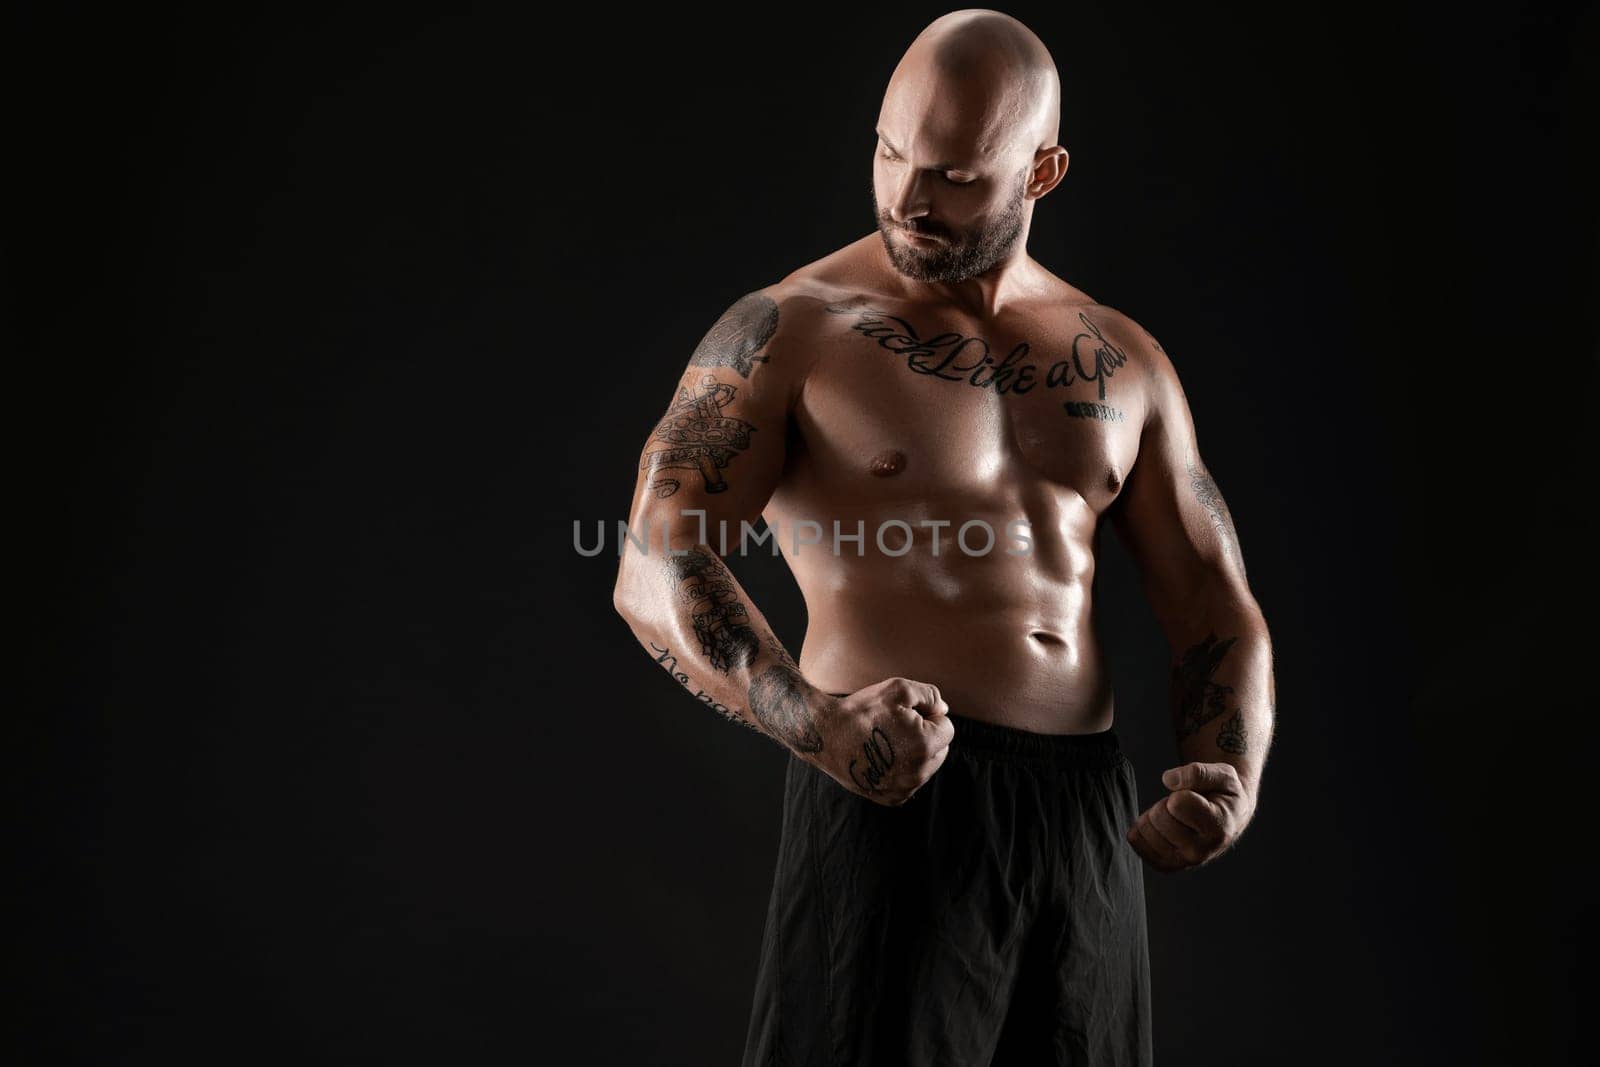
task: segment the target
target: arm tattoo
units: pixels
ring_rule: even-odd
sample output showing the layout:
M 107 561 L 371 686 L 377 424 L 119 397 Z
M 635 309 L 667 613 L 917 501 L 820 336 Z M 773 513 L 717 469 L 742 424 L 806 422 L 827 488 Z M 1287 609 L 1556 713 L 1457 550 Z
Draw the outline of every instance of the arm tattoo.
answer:
M 759 726 L 748 718 L 718 701 L 710 694 L 691 681 L 687 674 L 680 669 L 677 658 L 668 648 L 656 645 L 652 640 L 648 645 L 655 655 L 656 662 L 664 668 L 672 678 L 685 688 L 692 691 L 696 699 L 708 706 L 724 718 L 748 728 L 758 733 L 762 732 Z
M 699 471 L 707 493 L 724 492 L 729 486 L 719 472 L 748 445 L 755 428 L 747 421 L 722 415 L 722 409 L 732 402 L 737 390 L 708 374 L 702 378 L 696 393 L 680 387 L 678 397 L 654 430 L 652 446 L 640 467 L 649 471 L 647 484 L 661 497 L 672 496 L 681 487 L 678 479 L 660 476 L 661 470 L 684 469 Z
M 1204 466 L 1190 461 L 1187 466 L 1193 492 L 1198 500 L 1205 508 L 1225 554 L 1244 575 L 1244 563 L 1231 513 L 1216 483 Z
M 1247 751 L 1247 739 L 1241 711 L 1235 711 L 1233 715 L 1226 721 L 1216 737 L 1216 743 L 1222 751 L 1243 756 Z
M 748 378 L 755 363 L 768 363 L 770 356 L 756 354 L 767 345 L 777 329 L 780 309 L 773 299 L 761 293 L 750 293 L 740 299 L 722 315 L 700 342 L 689 361 L 692 365 L 708 367 L 726 367 L 734 369 L 741 377 Z
M 773 654 L 778 658 L 780 662 L 789 667 L 798 670 L 798 665 L 792 658 L 783 644 L 775 637 L 769 637 L 768 645 Z
M 823 740 L 805 700 L 801 677 L 798 672 L 786 666 L 776 665 L 768 668 L 751 683 L 749 690 L 749 703 L 752 712 L 772 736 L 798 752 L 815 753 L 823 750 Z
M 668 565 L 680 599 L 692 606 L 694 632 L 701 643 L 701 650 L 715 668 L 725 674 L 753 663 L 760 649 L 760 643 L 752 627 L 746 610 L 736 595 L 734 579 L 720 558 L 698 550 L 692 550 L 683 556 L 668 556 Z
M 1184 652 L 1172 675 L 1172 691 L 1173 709 L 1180 741 L 1196 733 L 1201 727 L 1230 710 L 1225 704 L 1233 692 L 1233 687 L 1214 682 L 1212 677 L 1237 639 L 1232 637 L 1219 642 L 1214 632 Z

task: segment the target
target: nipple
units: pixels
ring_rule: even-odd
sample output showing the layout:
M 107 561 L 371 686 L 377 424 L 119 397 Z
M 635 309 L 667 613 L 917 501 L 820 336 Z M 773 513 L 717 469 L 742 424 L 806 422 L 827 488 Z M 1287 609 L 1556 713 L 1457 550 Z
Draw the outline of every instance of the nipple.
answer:
M 868 466 L 869 474 L 880 477 L 890 477 L 903 471 L 907 464 L 907 456 L 899 450 L 890 449 L 880 453 L 872 458 Z
M 1118 491 L 1122 483 L 1121 477 L 1118 471 L 1115 467 L 1108 468 L 1106 479 L 1106 488 L 1110 491 L 1114 493 Z

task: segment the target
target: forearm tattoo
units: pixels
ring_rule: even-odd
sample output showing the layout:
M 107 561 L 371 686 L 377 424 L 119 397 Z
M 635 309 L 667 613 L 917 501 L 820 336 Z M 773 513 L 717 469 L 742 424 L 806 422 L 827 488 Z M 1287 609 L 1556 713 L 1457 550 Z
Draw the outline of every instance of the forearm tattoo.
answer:
M 738 454 L 748 447 L 755 427 L 743 420 L 723 415 L 722 411 L 735 397 L 737 389 L 706 373 L 695 392 L 683 386 L 679 390 L 678 398 L 655 428 L 641 468 L 648 471 L 647 485 L 659 497 L 669 497 L 680 489 L 680 480 L 661 474 L 666 470 L 691 470 L 699 473 L 706 493 L 726 492 L 728 484 L 721 473 Z
M 790 655 L 782 643 L 776 637 L 768 636 L 768 647 L 781 663 L 798 671 L 798 665 Z
M 1030 343 L 1020 342 L 998 361 L 986 340 L 951 331 L 924 338 L 908 320 L 862 303 L 849 302 L 825 306 L 830 313 L 856 316 L 851 328 L 874 341 L 881 347 L 905 359 L 905 366 L 912 372 L 1002 393 L 1024 394 L 1041 384 L 1050 389 L 1093 382 L 1099 403 L 1085 409 L 1078 401 L 1066 401 L 1063 406 L 1071 416 L 1121 421 L 1121 412 L 1105 406 L 1107 383 L 1127 361 L 1127 353 L 1104 335 L 1099 326 L 1080 310 L 1078 318 L 1085 328 L 1072 339 L 1071 352 L 1047 365 L 1029 357 Z
M 1247 740 L 1245 727 L 1241 711 L 1236 711 L 1223 725 L 1216 738 L 1216 743 L 1222 751 L 1243 756 L 1247 751 Z
M 763 732 L 757 724 L 714 698 L 696 685 L 680 667 L 676 656 L 667 648 L 649 642 L 649 647 L 655 655 L 656 662 L 664 668 L 672 678 L 685 688 L 691 690 L 696 699 L 710 707 L 723 717 L 759 733 Z
M 1220 641 L 1213 632 L 1202 641 L 1185 651 L 1172 672 L 1172 700 L 1179 741 L 1190 737 L 1206 724 L 1226 713 L 1239 709 L 1227 707 L 1233 692 L 1232 687 L 1214 681 L 1213 676 L 1238 638 L 1231 637 Z
M 776 665 L 767 668 L 751 682 L 748 697 L 751 711 L 771 735 L 797 752 L 815 753 L 823 750 L 823 739 L 805 699 L 804 683 L 798 671 L 785 665 Z
M 702 651 L 715 669 L 725 674 L 753 663 L 761 647 L 744 605 L 738 599 L 735 580 L 721 559 L 695 548 L 682 556 L 667 556 L 668 566 L 679 598 L 690 606 L 694 630 Z
M 758 355 L 775 334 L 779 320 L 779 307 L 772 298 L 758 292 L 745 295 L 724 313 L 700 342 L 689 361 L 693 365 L 708 367 L 726 367 L 735 370 L 741 377 L 748 378 L 755 364 L 769 362 L 770 355 Z
M 1203 465 L 1196 465 L 1191 459 L 1187 466 L 1192 489 L 1198 501 L 1204 506 L 1224 552 L 1243 575 L 1244 563 L 1231 513 L 1215 481 Z

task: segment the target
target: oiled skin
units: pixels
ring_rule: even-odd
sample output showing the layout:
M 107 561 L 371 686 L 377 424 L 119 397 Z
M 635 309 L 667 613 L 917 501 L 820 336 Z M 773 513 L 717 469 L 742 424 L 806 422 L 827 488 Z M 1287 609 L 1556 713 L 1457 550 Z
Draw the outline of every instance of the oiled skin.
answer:
M 810 620 L 799 662 L 804 677 L 825 690 L 845 693 L 896 674 L 933 683 L 955 712 L 1045 733 L 1103 731 L 1113 722 L 1113 701 L 1093 614 L 1094 543 L 1098 525 L 1137 459 L 1146 388 L 1142 330 L 1038 267 L 1038 295 L 987 321 L 909 298 L 889 268 L 878 235 L 872 234 L 788 277 L 771 291 L 782 303 L 785 325 L 772 345 L 773 361 L 794 359 L 809 366 L 791 414 L 786 462 L 765 514 L 805 598 Z M 1086 329 L 1081 312 L 1129 359 L 1106 378 L 1106 406 L 1122 413 L 1122 421 L 1066 415 L 1063 401 L 1099 401 L 1097 381 L 1047 388 L 1042 374 L 1059 359 L 1078 357 L 1090 370 L 1102 341 Z M 1015 375 L 980 388 L 960 369 L 982 366 L 983 345 L 943 346 L 920 355 L 905 348 L 903 329 L 873 311 L 904 320 L 922 340 L 950 332 L 981 340 L 996 362 L 1024 343 L 1036 371 L 1030 382 Z M 983 527 L 969 528 L 963 551 L 956 539 L 959 526 L 980 519 L 995 533 L 993 548 Z M 834 519 L 843 533 L 865 532 L 864 542 L 832 541 Z M 822 526 L 821 544 L 805 544 L 817 531 L 796 529 L 807 518 Z M 1006 533 L 1012 521 L 1023 523 L 1031 545 Z M 929 521 L 944 519 L 936 555 Z M 889 336 L 897 352 L 857 327 Z M 905 528 L 879 525 L 897 519 L 911 527 L 910 551 Z
M 1230 512 L 1203 459 L 1175 364 L 1143 326 L 1050 273 L 1027 250 L 1033 210 L 1064 178 L 1068 155 L 1059 143 L 1059 80 L 1043 43 L 1009 15 L 977 8 L 940 16 L 909 48 L 892 76 L 877 119 L 871 190 L 879 230 L 738 299 L 712 326 L 684 366 L 665 412 L 642 446 L 628 527 L 649 532 L 655 555 L 624 545 L 613 602 L 653 660 L 702 703 L 769 736 L 849 788 L 882 804 L 902 804 L 940 768 L 954 733 L 950 712 L 1050 735 L 1097 732 L 1113 724 L 1114 708 L 1092 598 L 1097 533 L 1108 518 L 1139 568 L 1146 597 L 1170 645 L 1171 713 L 1183 764 L 1163 778 L 1169 790 L 1130 829 L 1130 843 L 1163 871 L 1203 864 L 1228 848 L 1251 818 L 1274 723 L 1271 635 L 1250 590 Z M 740 524 L 765 515 L 805 597 L 810 619 L 797 665 L 721 557 L 738 558 Z

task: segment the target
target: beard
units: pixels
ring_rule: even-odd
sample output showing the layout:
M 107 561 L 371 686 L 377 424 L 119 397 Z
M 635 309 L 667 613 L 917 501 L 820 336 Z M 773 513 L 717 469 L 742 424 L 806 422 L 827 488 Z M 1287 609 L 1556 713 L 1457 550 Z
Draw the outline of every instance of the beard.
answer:
M 941 239 L 941 243 L 926 247 L 914 247 L 894 237 L 895 231 L 903 231 L 902 227 L 886 217 L 879 207 L 874 186 L 871 194 L 875 218 L 890 261 L 899 273 L 923 282 L 955 284 L 989 271 L 1009 254 L 1022 230 L 1027 174 L 1022 173 L 1006 205 L 996 214 L 962 233 L 952 232 L 946 228 L 934 230 L 913 226 L 913 232 L 926 233 Z

